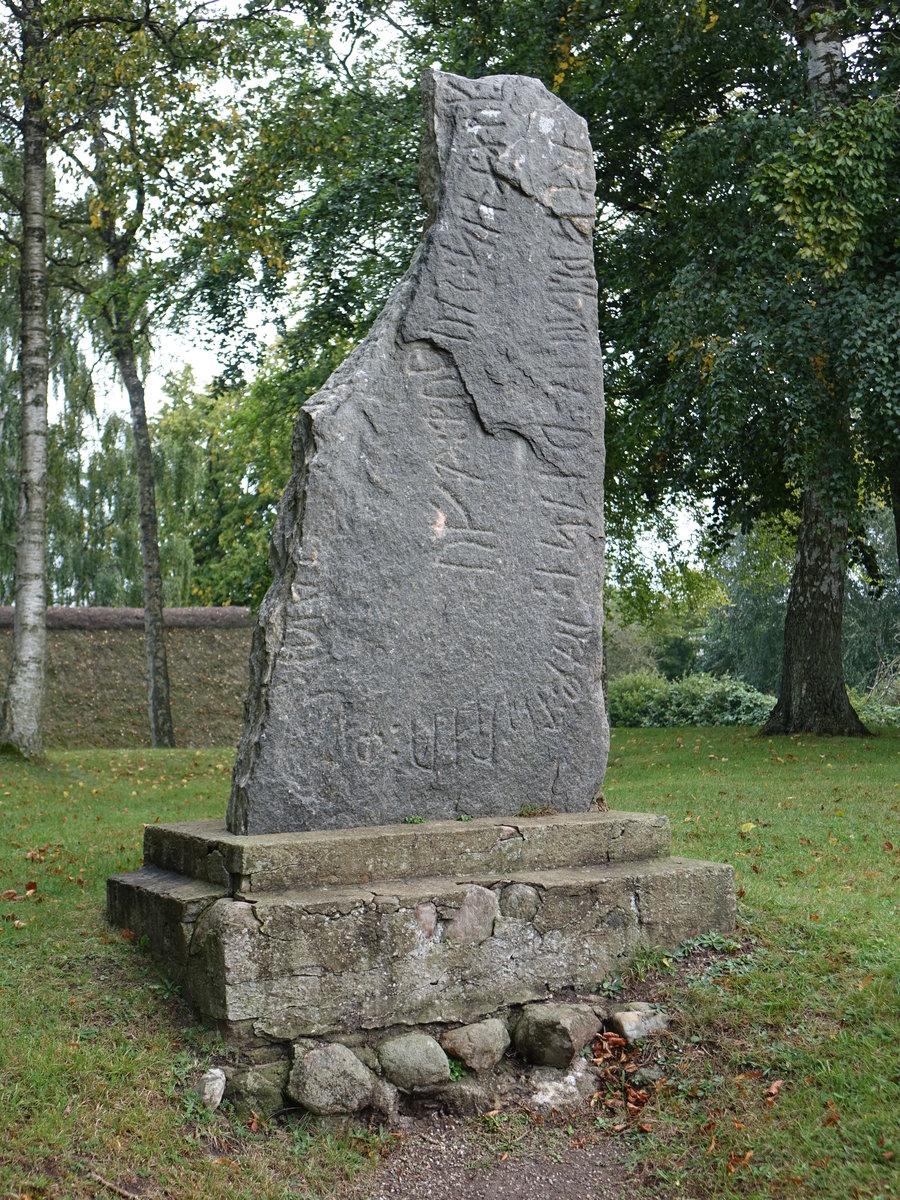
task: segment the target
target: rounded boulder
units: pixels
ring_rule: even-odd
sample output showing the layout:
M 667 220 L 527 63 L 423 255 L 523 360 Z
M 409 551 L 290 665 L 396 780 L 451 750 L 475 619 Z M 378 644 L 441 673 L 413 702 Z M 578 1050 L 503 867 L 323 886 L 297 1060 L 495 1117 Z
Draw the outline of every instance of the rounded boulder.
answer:
M 388 1039 L 378 1049 L 379 1061 L 387 1079 L 402 1090 L 409 1091 L 416 1087 L 430 1086 L 448 1082 L 450 1078 L 449 1060 L 439 1044 L 433 1037 L 423 1033 L 411 1033 Z
M 290 1075 L 287 1088 L 288 1094 L 302 1106 L 315 1114 L 332 1115 L 358 1112 L 370 1103 L 377 1079 L 350 1048 L 338 1043 L 317 1046 L 296 1061 Z

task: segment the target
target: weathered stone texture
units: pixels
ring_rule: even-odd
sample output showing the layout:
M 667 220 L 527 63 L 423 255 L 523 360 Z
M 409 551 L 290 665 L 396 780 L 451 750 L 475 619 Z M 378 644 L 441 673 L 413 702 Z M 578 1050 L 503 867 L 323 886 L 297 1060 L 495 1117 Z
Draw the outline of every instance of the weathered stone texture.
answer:
M 516 1051 L 528 1062 L 553 1067 L 566 1068 L 573 1058 L 599 1031 L 602 1023 L 590 1006 L 554 1003 L 526 1005 L 517 1024 L 514 1032 Z
M 488 877 L 460 883 L 450 879 L 395 881 L 353 889 L 331 887 L 271 894 L 249 903 L 227 898 L 213 902 L 198 919 L 192 938 L 185 983 L 189 995 L 204 1013 L 234 1025 L 251 1020 L 257 1035 L 287 1040 L 336 1032 L 432 1022 L 472 1022 L 503 1007 L 540 999 L 562 987 L 590 988 L 622 968 L 640 947 L 676 945 L 699 928 L 731 931 L 734 923 L 733 873 L 728 866 L 677 859 L 606 865 L 601 871 L 584 869 L 536 872 L 500 881 L 530 886 L 542 896 L 534 918 L 494 916 L 491 934 L 478 941 L 455 941 L 447 934 L 471 895 L 487 891 L 494 899 L 497 880 Z
M 665 857 L 670 853 L 671 831 L 666 816 L 623 812 L 591 812 L 523 818 L 508 816 L 502 823 L 491 817 L 464 822 L 453 820 L 361 828 L 309 831 L 300 836 L 287 833 L 256 836 L 230 835 L 221 821 L 201 821 L 170 825 L 148 824 L 144 837 L 145 864 L 219 885 L 230 883 L 235 894 L 330 885 L 357 885 L 383 880 L 441 876 L 451 870 L 459 878 L 498 871 L 514 873 L 528 870 L 598 866 L 603 864 Z
M 255 1113 L 266 1118 L 285 1106 L 283 1094 L 288 1078 L 288 1063 L 279 1060 L 268 1063 L 248 1066 L 232 1070 L 225 1091 L 225 1097 L 230 1100 L 239 1114 Z
M 429 1035 L 422 1033 L 410 1033 L 388 1039 L 378 1047 L 378 1056 L 383 1072 L 389 1081 L 402 1090 L 408 1091 L 414 1088 L 447 1083 L 450 1079 L 449 1062 L 445 1053 L 437 1041 Z
M 652 1035 L 666 1030 L 670 1021 L 666 1014 L 643 1002 L 632 1002 L 613 1007 L 608 1023 L 611 1029 L 623 1037 L 630 1044 Z
M 434 71 L 426 79 L 425 189 L 434 218 L 417 255 L 370 334 L 300 415 L 294 434 L 294 473 L 281 504 L 270 553 L 274 577 L 254 634 L 245 728 L 234 772 L 228 827 L 243 834 L 381 824 L 404 818 L 515 813 L 524 802 L 567 811 L 586 811 L 603 780 L 609 736 L 600 689 L 601 645 L 603 406 L 591 232 L 595 214 L 593 161 L 585 124 L 536 80 L 499 76 L 472 81 Z
M 107 881 L 107 916 L 111 923 L 146 939 L 155 958 L 165 964 L 171 977 L 179 977 L 187 963 L 189 946 L 195 923 L 203 912 L 218 899 L 228 894 L 226 888 L 150 865 L 146 865 L 126 875 L 109 877 Z
M 226 1088 L 226 1073 L 220 1068 L 216 1067 L 208 1070 L 203 1074 L 194 1087 L 194 1092 L 204 1106 L 212 1110 L 217 1109 L 222 1101 Z
M 310 1112 L 323 1115 L 357 1112 L 370 1105 L 377 1080 L 349 1048 L 338 1043 L 320 1045 L 298 1058 L 291 1071 L 287 1087 L 288 1094 Z
M 441 1038 L 441 1045 L 447 1053 L 459 1059 L 469 1068 L 477 1072 L 489 1071 L 499 1062 L 510 1044 L 510 1038 L 505 1024 L 496 1017 L 487 1020 L 467 1025 L 450 1031 Z
M 444 934 L 446 941 L 459 945 L 481 943 L 491 936 L 494 930 L 494 924 L 499 914 L 499 903 L 493 891 L 474 885 L 467 889 L 464 899 L 450 920 L 445 923 Z

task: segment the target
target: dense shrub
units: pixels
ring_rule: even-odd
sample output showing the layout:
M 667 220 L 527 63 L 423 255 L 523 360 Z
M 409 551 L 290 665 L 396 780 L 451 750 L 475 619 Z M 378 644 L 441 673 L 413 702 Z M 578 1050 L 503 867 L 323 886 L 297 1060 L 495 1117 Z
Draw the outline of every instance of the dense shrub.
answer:
M 882 699 L 875 696 L 861 696 L 853 689 L 849 689 L 850 700 L 864 724 L 870 727 L 881 725 L 888 726 L 900 727 L 900 706 L 889 703 Z
M 671 682 L 652 672 L 643 671 L 621 676 L 609 682 L 610 723 L 615 726 L 669 727 L 689 725 L 711 726 L 718 725 L 763 725 L 775 702 L 775 697 L 761 693 L 741 681 L 726 675 L 693 674 Z
M 620 676 L 610 681 L 608 689 L 610 723 L 614 726 L 657 727 L 736 725 L 762 726 L 775 704 L 775 697 L 760 692 L 742 681 L 727 675 L 693 674 L 670 682 L 654 671 L 644 670 Z M 866 698 L 851 690 L 850 699 L 863 722 L 870 726 L 900 726 L 900 708 L 873 697 Z

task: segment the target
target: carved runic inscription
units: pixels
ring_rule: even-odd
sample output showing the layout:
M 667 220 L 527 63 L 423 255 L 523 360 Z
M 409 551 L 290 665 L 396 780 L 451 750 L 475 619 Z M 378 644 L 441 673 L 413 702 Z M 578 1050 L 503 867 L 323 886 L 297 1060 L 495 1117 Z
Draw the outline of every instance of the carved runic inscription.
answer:
M 295 429 L 293 475 L 282 501 L 271 550 L 275 581 L 261 608 L 251 656 L 251 683 L 228 816 L 232 831 L 255 833 L 380 823 L 404 819 L 516 813 L 523 804 L 586 810 L 603 779 L 609 738 L 600 689 L 601 646 L 603 411 L 591 231 L 594 218 L 593 161 L 584 123 L 535 80 L 502 75 L 474 81 L 433 71 L 424 78 L 426 122 L 420 179 L 432 220 L 422 245 L 370 334 L 306 407 Z

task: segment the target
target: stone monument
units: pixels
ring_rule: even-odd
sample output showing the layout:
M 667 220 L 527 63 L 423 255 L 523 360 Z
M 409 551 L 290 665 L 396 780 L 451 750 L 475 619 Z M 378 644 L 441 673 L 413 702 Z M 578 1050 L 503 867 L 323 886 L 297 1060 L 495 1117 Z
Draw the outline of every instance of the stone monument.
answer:
M 603 400 L 592 240 L 595 207 L 593 159 L 585 122 L 535 80 L 499 76 L 473 81 L 434 71 L 425 76 L 427 118 L 420 179 L 432 222 L 418 253 L 368 337 L 304 409 L 294 435 L 294 473 L 282 503 L 270 555 L 276 579 L 260 611 L 251 659 L 252 681 L 227 822 L 231 832 L 252 834 L 516 811 L 525 803 L 567 811 L 585 810 L 601 789 L 609 738 L 601 693 Z
M 694 931 L 733 927 L 734 893 L 730 867 L 669 858 L 669 826 L 663 817 L 595 811 L 609 748 L 601 689 L 603 405 L 591 231 L 595 212 L 593 159 L 585 123 L 535 80 L 502 75 L 474 81 L 432 70 L 424 79 L 426 122 L 419 178 L 431 219 L 421 247 L 369 335 L 303 410 L 294 432 L 294 467 L 272 538 L 273 581 L 254 632 L 249 692 L 226 822 L 147 827 L 143 868 L 108 881 L 109 918 L 143 936 L 200 1011 L 304 1104 L 313 1107 L 311 1038 L 379 1042 L 383 1072 L 397 1059 L 396 1031 L 416 1026 L 469 1046 L 459 1024 L 488 1018 L 514 1026 L 522 1007 L 568 988 L 591 989 L 644 946 L 672 946 Z M 346 1079 L 358 1109 L 374 1101 L 362 1046 Z M 320 1056 L 326 1073 L 348 1063 L 344 1045 Z

